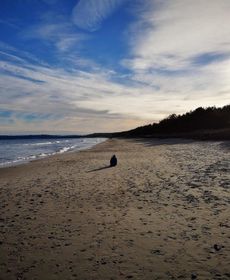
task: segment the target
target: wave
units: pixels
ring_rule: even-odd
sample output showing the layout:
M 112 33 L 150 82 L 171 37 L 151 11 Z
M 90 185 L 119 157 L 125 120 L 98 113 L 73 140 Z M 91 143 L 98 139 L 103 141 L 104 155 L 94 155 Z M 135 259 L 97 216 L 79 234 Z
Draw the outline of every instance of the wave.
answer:
M 56 153 L 62 153 L 66 152 L 70 150 L 70 147 L 66 147 L 62 148 L 59 152 Z
M 56 153 L 63 153 L 69 151 L 71 151 L 77 148 L 78 147 L 80 146 L 78 145 L 74 145 L 69 147 L 64 147 L 60 150 L 58 150 L 60 151 Z
M 29 162 L 34 160 L 39 159 L 58 154 L 62 154 L 71 151 L 76 151 L 84 149 L 89 148 L 98 143 L 107 140 L 104 138 L 94 138 L 92 139 L 66 139 L 62 140 L 62 139 L 48 141 L 44 142 L 40 142 L 24 143 L 19 140 L 15 143 L 15 142 L 10 145 L 7 143 L 0 145 L 0 155 L 1 153 L 0 162 L 0 167 L 16 165 Z
M 40 146 L 45 145 L 60 144 L 62 142 L 67 142 L 70 140 L 65 140 L 63 141 L 54 141 L 50 142 L 52 141 L 46 142 L 32 143 L 26 143 L 22 145 L 26 146 Z

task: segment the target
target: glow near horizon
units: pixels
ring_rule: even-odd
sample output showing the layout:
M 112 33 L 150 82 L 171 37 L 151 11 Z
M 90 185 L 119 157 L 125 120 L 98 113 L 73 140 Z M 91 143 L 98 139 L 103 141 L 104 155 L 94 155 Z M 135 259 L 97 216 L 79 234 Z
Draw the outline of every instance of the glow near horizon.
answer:
M 25 1 L 25 6 L 19 6 L 20 1 L 16 0 L 11 6 L 5 1 L 1 2 L 2 8 L 0 23 L 2 27 L 0 49 L 0 133 L 81 133 L 119 131 L 133 128 L 137 126 L 157 121 L 172 113 L 183 113 L 199 106 L 222 106 L 230 103 L 230 21 L 229 16 L 230 4 L 229 0 L 198 0 L 194 1 L 186 0 L 165 1 L 155 0 L 136 1 L 122 0 L 92 0 L 68 1 L 68 5 L 62 0 L 52 0 L 35 1 L 36 13 L 27 18 L 22 18 L 23 13 L 31 8 L 29 1 Z

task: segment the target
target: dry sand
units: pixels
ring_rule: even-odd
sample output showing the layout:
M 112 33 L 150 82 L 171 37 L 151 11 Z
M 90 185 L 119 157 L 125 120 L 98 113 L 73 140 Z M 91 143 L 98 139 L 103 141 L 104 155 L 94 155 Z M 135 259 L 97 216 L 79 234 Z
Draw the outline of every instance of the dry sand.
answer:
M 0 279 L 9 280 L 14 279 L 81 279 L 111 279 L 230 279 L 230 233 L 229 210 L 230 199 L 229 170 L 229 147 L 216 143 L 209 143 L 182 141 L 178 143 L 170 140 L 165 141 L 137 141 L 112 139 L 100 144 L 88 150 L 56 156 L 15 167 L 0 169 Z M 118 158 L 118 166 L 111 168 L 104 168 L 114 152 Z

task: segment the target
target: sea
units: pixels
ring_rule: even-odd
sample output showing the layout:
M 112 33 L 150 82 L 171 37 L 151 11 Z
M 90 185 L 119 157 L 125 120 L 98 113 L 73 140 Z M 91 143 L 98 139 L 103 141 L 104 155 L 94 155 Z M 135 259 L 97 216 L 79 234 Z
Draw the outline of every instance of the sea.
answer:
M 106 140 L 106 138 L 58 138 L 51 137 L 53 138 L 39 139 L 40 138 L 32 139 L 0 139 L 0 168 L 10 166 L 16 165 L 28 162 L 34 160 L 44 158 L 52 155 L 66 153 L 64 152 L 77 151 L 87 149 L 93 146 Z

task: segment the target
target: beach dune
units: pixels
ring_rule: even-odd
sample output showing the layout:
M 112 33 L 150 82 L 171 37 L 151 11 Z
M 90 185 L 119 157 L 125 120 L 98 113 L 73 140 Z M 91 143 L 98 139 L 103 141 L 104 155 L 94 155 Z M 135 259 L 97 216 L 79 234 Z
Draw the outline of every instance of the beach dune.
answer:
M 230 186 L 229 147 L 227 142 L 200 142 L 185 140 L 134 140 L 110 139 L 87 150 L 59 155 L 18 166 L 0 169 L 0 279 L 8 280 L 23 279 L 77 279 L 82 280 L 127 279 L 230 279 L 230 227 L 229 216 Z M 118 166 L 109 168 L 109 159 L 114 153 L 118 159 Z

